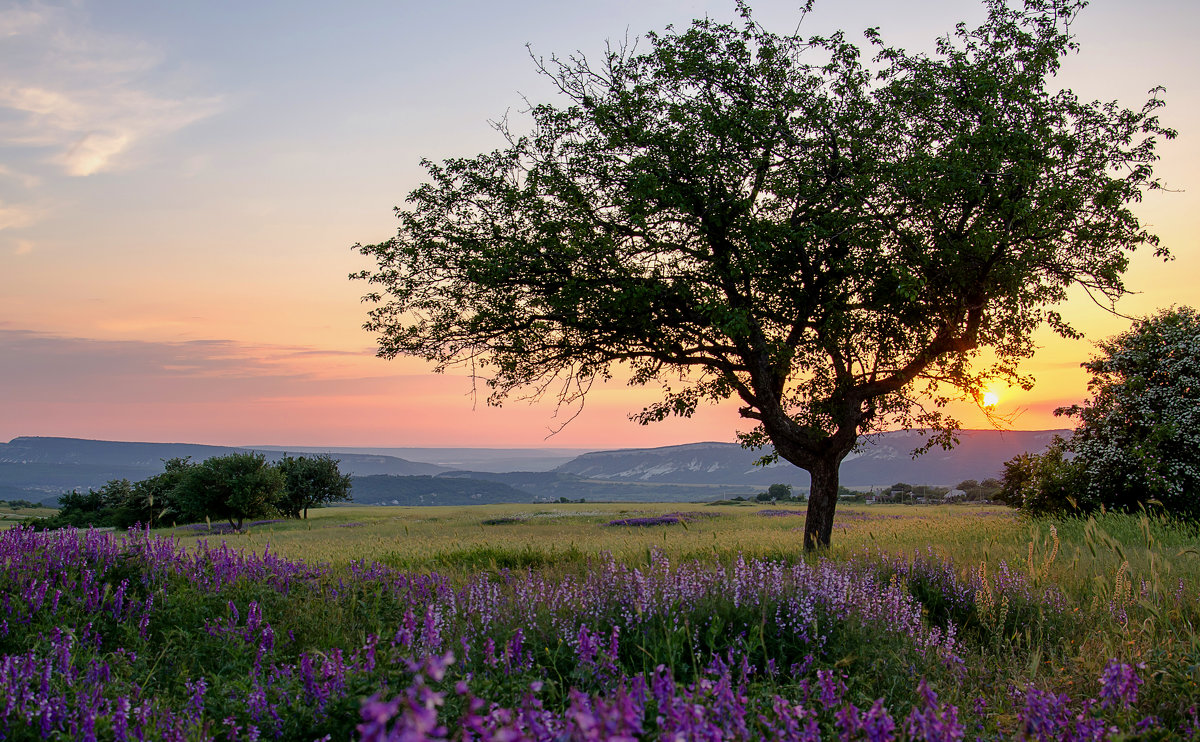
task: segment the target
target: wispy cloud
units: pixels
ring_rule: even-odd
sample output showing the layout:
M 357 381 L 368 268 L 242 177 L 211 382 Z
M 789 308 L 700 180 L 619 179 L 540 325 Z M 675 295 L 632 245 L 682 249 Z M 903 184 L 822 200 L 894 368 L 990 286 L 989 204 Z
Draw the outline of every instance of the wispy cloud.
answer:
M 55 335 L 14 328 L 11 322 L 0 322 L 0 438 L 22 434 L 63 434 L 110 438 L 261 440 L 321 439 L 337 426 L 347 427 L 349 438 L 362 424 L 393 425 L 396 419 L 419 420 L 431 415 L 420 405 L 433 406 L 448 388 L 455 406 L 463 409 L 461 380 L 425 374 L 405 376 L 365 352 L 359 353 L 300 346 L 259 346 L 222 339 L 168 342 L 105 340 Z
M 0 12 L 0 38 L 19 35 L 30 32 L 43 25 L 46 19 L 45 12 L 33 7 L 13 7 Z
M 70 176 L 85 176 L 120 167 L 138 142 L 174 132 L 221 110 L 221 99 L 215 96 L 185 95 L 159 89 L 165 84 L 151 82 L 152 74 L 162 63 L 162 54 L 144 41 L 99 32 L 90 27 L 80 6 L 56 7 L 38 4 L 14 7 L 0 12 L 0 108 L 9 112 L 0 126 L 0 142 L 9 146 L 38 148 L 49 151 L 48 160 Z
M 13 169 L 0 163 L 0 179 L 3 179 L 14 182 L 26 189 L 30 189 L 36 187 L 40 181 L 36 176 Z
M 285 388 L 293 389 L 333 381 L 356 381 L 371 375 L 369 350 L 359 353 L 299 346 L 251 345 L 223 339 L 164 342 L 132 340 L 106 340 L 64 336 L 0 327 L 0 376 L 15 395 L 70 394 L 76 390 L 94 394 L 106 387 L 152 394 L 152 390 L 191 394 L 273 395 Z
M 39 218 L 40 210 L 33 206 L 18 204 L 10 204 L 0 201 L 0 231 L 8 229 L 18 229 L 32 224 Z
M 0 318 L 0 440 L 18 435 L 66 435 L 118 440 L 169 440 L 234 444 L 269 442 L 294 445 L 372 445 L 542 446 L 555 418 L 552 405 L 490 407 L 474 403 L 467 378 L 429 374 L 423 365 L 373 359 L 370 349 L 357 352 L 288 345 L 254 345 L 225 340 L 182 342 L 115 341 L 53 335 L 20 329 Z M 566 429 L 555 445 L 573 446 L 662 445 L 689 440 L 726 439 L 736 423 L 734 409 L 649 428 L 629 424 L 624 414 L 643 405 L 628 398 L 629 390 L 620 386 L 597 392 L 581 419 Z

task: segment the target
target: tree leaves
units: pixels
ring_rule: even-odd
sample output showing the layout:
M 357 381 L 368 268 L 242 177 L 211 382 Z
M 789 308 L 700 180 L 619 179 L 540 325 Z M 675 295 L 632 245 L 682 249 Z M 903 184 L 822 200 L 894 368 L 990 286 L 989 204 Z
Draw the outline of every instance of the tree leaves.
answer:
M 1068 338 L 1077 334 L 1052 307 L 1076 284 L 1108 303 L 1126 293 L 1120 277 L 1138 244 L 1158 245 L 1129 208 L 1154 181 L 1155 140 L 1175 135 L 1157 122 L 1158 93 L 1140 110 L 1080 101 L 1069 91 L 1051 91 L 1048 82 L 1074 44 L 1067 27 L 1083 3 L 1029 0 L 1019 8 L 988 0 L 988 19 L 976 29 L 959 26 L 926 55 L 887 46 L 875 30 L 866 34 L 877 55 L 870 66 L 840 32 L 826 37 L 772 34 L 745 16 L 740 27 L 707 19 L 646 36 L 648 50 L 619 46 L 595 64 L 580 56 L 535 62 L 567 101 L 530 107 L 531 132 L 519 135 L 501 121 L 508 148 L 470 158 L 425 163 L 430 181 L 410 194 L 396 238 L 356 248 L 379 266 L 354 276 L 371 284 L 367 329 L 378 333 L 380 356 L 413 355 L 432 361 L 438 370 L 462 363 L 488 382 L 493 404 L 519 390 L 577 405 L 591 383 L 627 363 L 637 384 L 682 377 L 689 384 L 635 417 L 643 422 L 692 413 L 700 403 L 736 397 L 763 432 L 783 457 L 805 469 L 842 460 L 860 436 L 893 427 L 931 426 L 945 442 L 956 423 L 939 410 L 954 394 L 973 400 L 991 379 L 1024 384 L 1016 365 L 1033 352 L 1032 333 L 1043 321 Z M 998 359 L 990 367 L 974 368 L 983 347 Z

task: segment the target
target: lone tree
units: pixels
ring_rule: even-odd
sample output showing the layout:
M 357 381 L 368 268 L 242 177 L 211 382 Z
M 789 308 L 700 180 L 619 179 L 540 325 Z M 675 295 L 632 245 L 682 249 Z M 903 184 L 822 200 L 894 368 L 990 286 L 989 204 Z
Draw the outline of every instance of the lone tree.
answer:
M 277 462 L 276 467 L 283 475 L 285 482 L 283 493 L 276 504 L 277 509 L 287 517 L 307 519 L 308 508 L 351 499 L 351 475 L 341 473 L 338 467 L 339 461 L 326 454 L 312 457 L 297 457 L 285 456 Z
M 701 403 L 737 398 L 754 429 L 738 437 L 810 472 L 812 480 L 804 538 L 806 549 L 829 545 L 841 462 L 863 436 L 899 426 L 932 430 L 930 444 L 951 445 L 957 422 L 941 410 L 952 397 L 974 398 L 995 377 L 1027 385 L 1016 364 L 1033 352 L 1031 333 L 1045 321 L 1065 337 L 1077 334 L 1053 308 L 1077 284 L 1107 303 L 1126 293 L 1120 278 L 1132 249 L 1147 242 L 1165 254 L 1128 207 L 1151 187 L 1156 138 L 1174 136 L 1157 121 L 1158 89 L 1140 111 L 1085 101 L 1048 83 L 1074 45 L 1068 28 L 1083 2 L 1027 0 L 1020 9 L 989 0 L 987 21 L 940 38 L 933 54 L 913 54 L 885 45 L 875 29 L 865 32 L 876 61 L 869 68 L 841 33 L 825 37 L 780 36 L 760 28 L 742 2 L 738 25 L 695 20 L 687 30 L 647 34 L 645 48 L 611 47 L 597 63 L 580 56 L 535 63 L 568 102 L 532 106 L 532 131 L 521 135 L 499 122 L 507 147 L 471 158 L 424 163 L 430 180 L 410 194 L 394 239 L 355 247 L 378 264 L 353 276 L 370 282 L 368 329 L 379 334 L 379 356 L 415 355 L 445 368 L 463 364 L 489 385 L 493 404 L 519 389 L 578 405 L 592 384 L 625 363 L 635 384 L 662 383 L 663 399 L 632 416 L 641 423 L 692 414 Z

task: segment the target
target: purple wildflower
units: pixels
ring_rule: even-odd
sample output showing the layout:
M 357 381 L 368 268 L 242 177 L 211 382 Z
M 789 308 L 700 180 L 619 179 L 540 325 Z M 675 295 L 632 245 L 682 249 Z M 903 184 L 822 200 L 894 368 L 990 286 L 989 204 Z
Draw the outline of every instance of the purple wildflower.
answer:
M 1118 707 L 1128 708 L 1137 702 L 1138 687 L 1143 683 L 1136 671 L 1134 666 L 1122 663 L 1115 659 L 1110 659 L 1103 671 L 1100 678 L 1100 700 L 1102 708 Z M 1145 665 L 1139 665 L 1140 669 Z

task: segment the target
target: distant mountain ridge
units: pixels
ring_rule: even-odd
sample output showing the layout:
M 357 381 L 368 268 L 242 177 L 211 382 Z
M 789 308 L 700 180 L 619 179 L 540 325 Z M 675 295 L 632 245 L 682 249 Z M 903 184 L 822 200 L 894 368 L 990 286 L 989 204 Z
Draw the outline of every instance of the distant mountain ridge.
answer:
M 294 453 L 315 452 L 327 452 L 336 457 L 346 453 L 390 456 L 414 462 L 428 463 L 459 471 L 500 473 L 518 471 L 549 471 L 583 454 L 597 449 L 542 448 L 530 449 L 465 447 L 461 448 L 435 447 L 291 447 L 269 445 L 249 447 L 260 451 L 289 450 Z
M 491 502 L 526 502 L 559 498 L 625 501 L 675 501 L 704 500 L 759 491 L 776 482 L 807 489 L 809 474 L 783 461 L 762 468 L 753 463 L 763 455 L 731 443 L 708 442 L 649 448 L 589 452 L 575 457 L 550 471 L 477 471 L 454 469 L 376 453 L 356 453 L 345 449 L 232 447 L 179 443 L 118 442 L 67 438 L 22 436 L 0 446 L 0 499 L 23 499 L 53 503 L 64 492 L 98 487 L 112 479 L 142 479 L 161 472 L 164 459 L 187 456 L 197 461 L 252 449 L 275 461 L 288 450 L 297 455 L 328 451 L 341 461 L 340 468 L 354 477 L 354 501 L 366 504 L 465 504 Z M 1055 435 L 1069 431 L 1020 431 L 962 430 L 959 445 L 949 451 L 935 449 L 914 460 L 909 453 L 924 442 L 922 434 L 909 431 L 888 432 L 868 440 L 842 463 L 841 484 L 851 487 L 884 487 L 900 481 L 916 484 L 951 485 L 963 480 L 1000 476 L 1004 462 L 1020 453 L 1043 451 Z M 514 464 L 546 458 L 509 456 Z M 480 449 L 467 449 L 476 460 L 487 461 Z M 452 454 L 455 449 L 437 449 Z
M 250 451 L 261 453 L 272 462 L 290 453 L 297 455 L 324 451 L 328 449 L 288 449 L 283 447 L 265 448 L 178 443 L 125 442 L 67 438 L 22 436 L 0 446 L 0 463 L 42 463 L 114 465 L 162 470 L 162 460 L 177 457 L 190 457 L 197 462 L 210 457 Z M 434 475 L 450 470 L 437 465 L 412 461 L 388 455 L 339 452 L 335 455 L 341 462 L 344 471 L 354 474 Z
M 958 445 L 950 450 L 934 449 L 915 459 L 909 454 L 924 443 L 925 437 L 916 431 L 892 431 L 866 440 L 842 462 L 840 482 L 850 487 L 879 487 L 898 482 L 937 485 L 952 485 L 965 479 L 981 479 L 1001 476 L 1004 462 L 1021 453 L 1043 451 L 1056 435 L 1066 435 L 1068 430 L 1031 431 L 965 430 L 960 432 Z M 778 483 L 807 488 L 810 482 L 808 473 L 782 460 L 765 467 L 756 466 L 754 462 L 762 457 L 763 451 L 751 451 L 731 443 L 705 442 L 656 448 L 607 451 L 587 453 L 559 467 L 555 471 L 598 480 L 655 483 L 752 484 L 762 486 Z
M 95 488 L 112 479 L 143 479 L 163 471 L 163 460 L 187 456 L 198 462 L 211 457 L 247 451 L 258 451 L 272 462 L 285 456 L 285 451 L 180 443 L 124 442 L 54 437 L 20 436 L 0 445 L 0 499 L 53 500 L 65 491 Z M 341 471 L 357 476 L 373 475 L 432 476 L 449 470 L 443 467 L 382 455 L 339 453 Z

